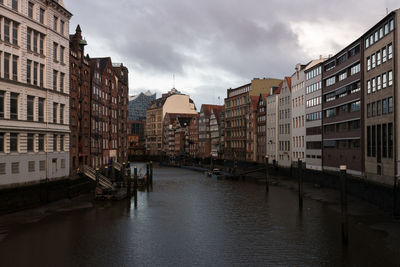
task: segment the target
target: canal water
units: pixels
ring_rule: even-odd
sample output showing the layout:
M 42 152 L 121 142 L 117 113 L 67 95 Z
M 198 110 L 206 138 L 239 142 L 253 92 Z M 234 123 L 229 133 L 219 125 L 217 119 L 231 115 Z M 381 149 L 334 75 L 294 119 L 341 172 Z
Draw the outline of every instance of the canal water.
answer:
M 39 222 L 26 224 L 10 229 L 0 242 L 0 266 L 7 266 L 399 266 L 399 256 L 388 250 L 384 232 L 373 230 L 354 219 L 350 220 L 350 243 L 347 249 L 342 248 L 340 230 L 340 215 L 337 210 L 316 201 L 305 199 L 303 212 L 299 212 L 296 193 L 285 188 L 272 186 L 267 197 L 263 186 L 237 181 L 225 181 L 208 178 L 202 174 L 188 170 L 158 167 L 154 169 L 154 183 L 153 192 L 139 192 L 137 209 L 130 201 L 110 202 L 96 202 L 95 208 L 60 213 L 47 217 Z

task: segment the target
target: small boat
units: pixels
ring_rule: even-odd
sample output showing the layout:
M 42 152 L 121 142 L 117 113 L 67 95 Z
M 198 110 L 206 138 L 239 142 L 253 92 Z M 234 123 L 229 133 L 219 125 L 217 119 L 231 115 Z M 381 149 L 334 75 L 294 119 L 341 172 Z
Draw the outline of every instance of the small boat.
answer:
M 214 178 L 221 179 L 225 176 L 221 173 L 221 170 L 217 168 L 214 168 L 212 171 L 211 176 Z
M 210 170 L 206 170 L 208 171 L 205 171 L 205 175 L 208 177 L 212 177 L 212 172 Z

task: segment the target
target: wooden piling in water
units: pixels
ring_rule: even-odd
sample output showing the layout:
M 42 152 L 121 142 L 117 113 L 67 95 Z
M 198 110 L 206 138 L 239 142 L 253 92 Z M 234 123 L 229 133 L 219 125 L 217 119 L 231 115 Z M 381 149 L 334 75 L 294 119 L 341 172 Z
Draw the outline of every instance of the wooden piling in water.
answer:
M 342 236 L 342 243 L 345 245 L 349 244 L 348 243 L 348 213 L 347 192 L 347 166 L 345 165 L 341 165 L 340 168 L 341 189 L 341 214 L 342 220 L 341 224 Z
M 303 185 L 302 168 L 302 159 L 300 158 L 298 158 L 298 164 L 297 162 L 298 172 L 298 185 L 299 203 L 299 209 L 302 210 L 303 206 Z
M 269 191 L 269 187 L 268 172 L 268 166 L 269 162 L 268 161 L 269 159 L 267 154 L 265 157 L 265 164 L 266 172 L 265 170 L 266 186 L 266 193 L 267 195 Z
M 134 166 L 134 176 L 133 180 L 134 184 L 133 186 L 134 192 L 133 191 L 134 195 L 134 205 L 136 209 L 137 207 L 137 197 L 138 181 L 137 170 L 137 166 Z
M 153 184 L 153 164 L 151 160 L 150 162 L 150 185 L 152 188 Z
M 128 164 L 127 173 L 127 177 L 126 175 L 127 183 L 127 195 L 129 199 L 130 199 L 132 195 L 131 184 L 131 173 L 130 164 L 128 161 L 127 166 Z
M 149 163 L 146 163 L 146 186 L 147 192 L 149 192 L 149 188 L 150 184 L 149 179 L 150 181 Z

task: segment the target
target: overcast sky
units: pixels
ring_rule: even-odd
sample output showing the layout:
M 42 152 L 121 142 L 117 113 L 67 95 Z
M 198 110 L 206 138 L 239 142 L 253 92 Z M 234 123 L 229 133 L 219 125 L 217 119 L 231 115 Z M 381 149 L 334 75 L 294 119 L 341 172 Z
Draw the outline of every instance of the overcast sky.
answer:
M 113 62 L 122 62 L 129 68 L 130 78 L 130 95 L 149 90 L 159 95 L 173 88 L 173 75 L 175 75 L 175 87 L 182 92 L 190 95 L 199 111 L 201 104 L 210 103 L 214 104 L 223 103 L 227 88 L 234 88 L 249 82 L 255 77 L 261 78 L 266 77 L 281 78 L 292 74 L 297 63 L 305 63 L 322 55 L 334 54 L 357 38 L 386 15 L 386 7 L 389 11 L 400 8 L 400 2 L 395 0 L 371 0 L 365 1 L 337 0 L 331 1 L 309 0 L 299 1 L 285 0 L 116 0 L 64 0 L 65 6 L 73 15 L 70 24 L 70 32 L 74 34 L 76 26 L 80 24 L 82 32 L 88 43 L 86 51 L 92 57 L 100 57 L 111 56 Z

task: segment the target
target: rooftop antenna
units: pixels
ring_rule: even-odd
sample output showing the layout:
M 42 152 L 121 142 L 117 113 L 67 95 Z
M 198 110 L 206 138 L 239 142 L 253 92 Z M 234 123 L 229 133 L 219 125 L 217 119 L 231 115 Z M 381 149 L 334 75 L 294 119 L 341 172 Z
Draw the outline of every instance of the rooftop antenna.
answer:
M 388 15 L 388 8 L 386 8 L 386 15 Z
M 218 105 L 220 105 L 220 96 L 218 96 Z
M 173 74 L 173 88 L 175 88 L 175 74 Z

